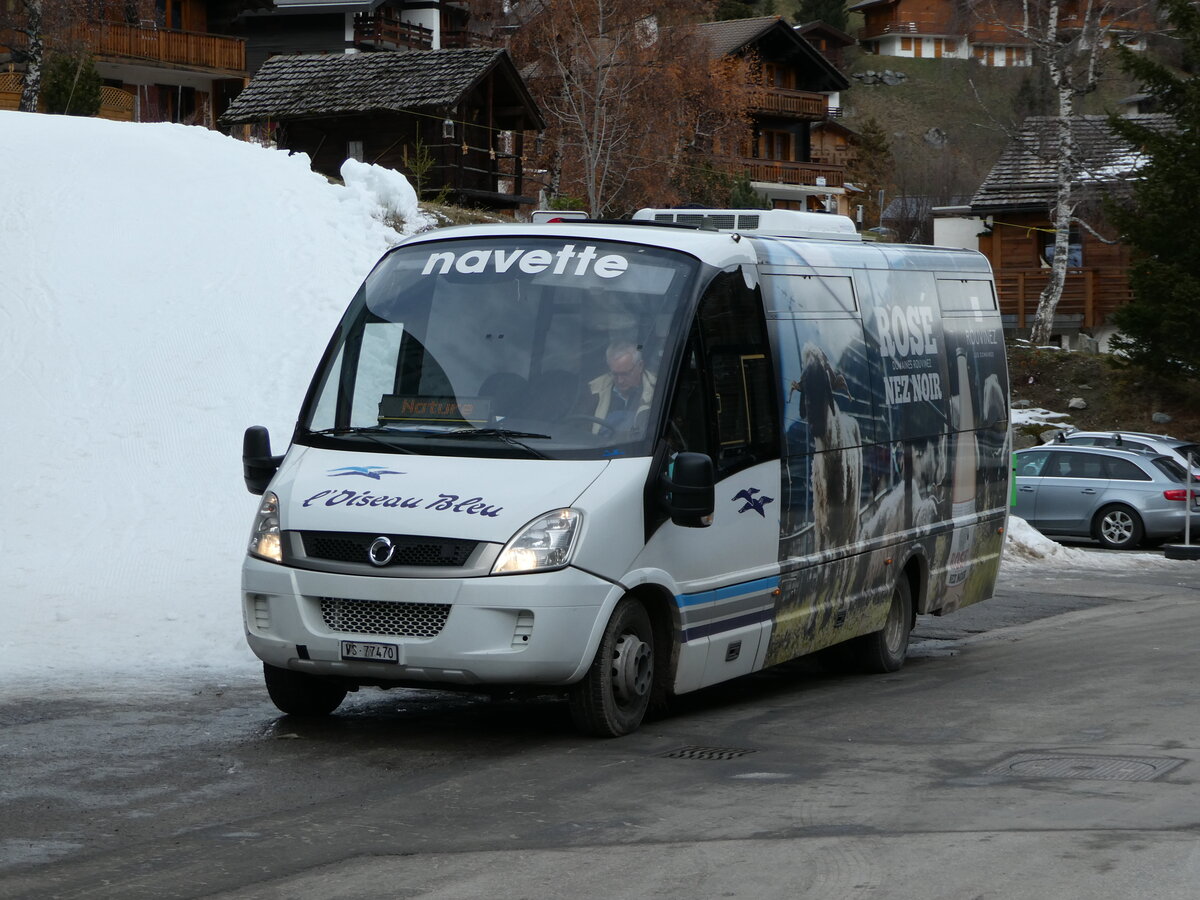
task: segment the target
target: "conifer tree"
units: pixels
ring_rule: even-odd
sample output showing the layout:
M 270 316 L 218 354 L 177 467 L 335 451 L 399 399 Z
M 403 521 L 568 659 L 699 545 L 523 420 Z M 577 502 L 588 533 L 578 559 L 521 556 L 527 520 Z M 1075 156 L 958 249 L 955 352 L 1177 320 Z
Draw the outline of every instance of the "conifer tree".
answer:
M 1127 354 L 1132 361 L 1159 375 L 1200 377 L 1200 326 L 1200 254 L 1196 249 L 1194 210 L 1196 197 L 1200 195 L 1200 82 L 1195 73 L 1200 64 L 1200 10 L 1189 0 L 1159 0 L 1183 52 L 1183 75 L 1148 56 L 1122 49 L 1121 64 L 1157 102 L 1158 110 L 1172 117 L 1172 127 L 1155 127 L 1152 120 L 1111 117 L 1112 129 L 1150 157 L 1133 186 L 1131 200 L 1112 209 L 1113 218 L 1134 254 L 1129 276 L 1134 300 L 1118 309 L 1113 318 L 1121 333 L 1112 343 L 1114 348 Z

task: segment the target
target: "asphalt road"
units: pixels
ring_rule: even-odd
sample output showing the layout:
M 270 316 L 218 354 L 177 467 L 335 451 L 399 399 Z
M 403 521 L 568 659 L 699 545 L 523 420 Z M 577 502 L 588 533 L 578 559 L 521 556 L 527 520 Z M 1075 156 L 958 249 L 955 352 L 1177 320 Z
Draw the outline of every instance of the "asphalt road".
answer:
M 605 742 L 575 735 L 563 702 L 552 697 L 516 702 L 431 693 L 363 691 L 330 720 L 310 724 L 278 716 L 258 683 L 152 685 L 136 695 L 93 692 L 0 703 L 0 897 L 439 898 L 898 898 L 1196 898 L 1200 893 L 1200 723 L 1197 711 L 1200 564 L 1178 563 L 1141 572 L 1105 573 L 1099 554 L 1095 572 L 1005 572 L 996 599 L 941 619 L 921 618 L 907 666 L 891 676 L 831 675 L 810 664 L 793 664 L 681 699 L 678 710 L 626 738 Z

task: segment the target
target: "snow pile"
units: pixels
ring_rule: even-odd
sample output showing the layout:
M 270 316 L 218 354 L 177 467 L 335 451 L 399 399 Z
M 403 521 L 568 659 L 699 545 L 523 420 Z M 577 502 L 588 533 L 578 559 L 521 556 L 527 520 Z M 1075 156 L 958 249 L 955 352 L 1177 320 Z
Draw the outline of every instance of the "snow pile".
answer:
M 398 173 L 358 164 L 348 167 L 352 185 L 343 188 L 310 171 L 308 158 L 241 142 L 201 128 L 0 112 L 0 171 L 5 171 L 5 214 L 0 221 L 0 416 L 6 425 L 0 464 L 9 477 L 4 541 L 0 541 L 0 683 L 85 671 L 100 679 L 113 670 L 152 672 L 167 667 L 254 668 L 240 625 L 239 570 L 257 498 L 244 491 L 240 468 L 241 435 L 247 424 L 267 424 L 279 448 L 285 446 L 308 380 L 346 303 L 377 259 L 400 236 L 382 220 L 399 215 L 415 230 L 425 226 L 411 188 Z
M 1050 411 L 1042 408 L 1026 408 L 1022 409 L 1014 408 L 1011 412 L 1011 423 L 1013 427 L 1034 424 L 1063 425 L 1061 420 L 1070 418 L 1070 414 Z
M 1003 567 L 1022 568 L 1039 567 L 1051 563 L 1075 567 L 1086 566 L 1096 558 L 1083 550 L 1065 547 L 1044 536 L 1024 520 L 1014 515 L 1009 515 L 1003 554 Z
M 408 233 L 424 230 L 434 226 L 434 219 L 419 209 L 416 191 L 402 174 L 394 170 L 367 164 L 348 158 L 339 171 L 346 186 L 341 199 L 348 204 L 356 204 L 362 212 L 381 222 L 398 219 L 406 223 Z

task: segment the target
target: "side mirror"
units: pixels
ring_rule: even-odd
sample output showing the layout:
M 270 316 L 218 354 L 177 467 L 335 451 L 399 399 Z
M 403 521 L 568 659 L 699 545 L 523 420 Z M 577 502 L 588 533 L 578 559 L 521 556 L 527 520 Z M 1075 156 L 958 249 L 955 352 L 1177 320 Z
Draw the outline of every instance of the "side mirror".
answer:
M 660 481 L 667 493 L 666 504 L 672 523 L 684 527 L 706 527 L 710 525 L 715 506 L 715 479 L 712 460 L 708 455 L 694 452 L 681 452 L 675 456 L 669 476 L 665 472 Z
M 250 426 L 244 433 L 242 462 L 245 483 L 249 493 L 262 496 L 281 463 L 284 456 L 272 456 L 268 429 L 263 426 Z

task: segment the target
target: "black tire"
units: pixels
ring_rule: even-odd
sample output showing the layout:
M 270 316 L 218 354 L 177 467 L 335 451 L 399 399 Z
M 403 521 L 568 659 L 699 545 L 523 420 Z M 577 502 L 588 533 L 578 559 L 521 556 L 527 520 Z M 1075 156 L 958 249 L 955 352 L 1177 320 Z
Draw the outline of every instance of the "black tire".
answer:
M 619 602 L 603 634 L 594 660 L 584 678 L 569 690 L 569 704 L 574 725 L 583 733 L 601 737 L 616 737 L 631 733 L 639 727 L 649 707 L 654 681 L 654 638 L 652 622 L 644 606 L 637 600 L 627 597 Z
M 1102 508 L 1097 514 L 1093 523 L 1093 533 L 1097 541 L 1106 549 L 1121 550 L 1137 548 L 1144 540 L 1144 526 L 1138 514 L 1127 506 L 1114 504 Z
M 906 658 L 913 618 L 911 591 L 907 578 L 901 575 L 895 584 L 886 622 L 881 630 L 859 637 L 850 643 L 856 667 L 865 672 L 879 674 L 897 671 L 902 667 Z
M 329 715 L 340 705 L 348 690 L 336 681 L 322 677 L 281 668 L 263 663 L 264 678 L 269 695 L 275 706 L 285 714 L 303 717 L 319 717 Z

